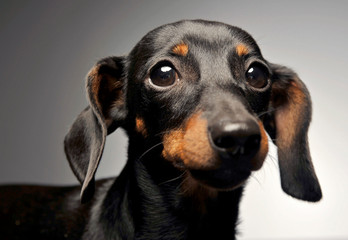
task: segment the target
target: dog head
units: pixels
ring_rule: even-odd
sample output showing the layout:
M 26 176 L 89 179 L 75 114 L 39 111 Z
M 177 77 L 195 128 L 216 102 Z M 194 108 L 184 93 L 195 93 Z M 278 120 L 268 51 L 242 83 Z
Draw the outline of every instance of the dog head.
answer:
M 239 28 L 220 23 L 197 20 L 198 21 L 184 21 L 162 26 L 148 33 L 135 47 L 128 56 L 106 58 L 97 63 L 88 74 L 87 87 L 89 106 L 77 118 L 65 139 L 65 150 L 70 164 L 76 176 L 82 184 L 82 201 L 89 199 L 94 191 L 94 176 L 102 154 L 106 136 L 120 126 L 126 130 L 130 138 L 137 139 L 143 143 L 153 143 L 160 140 L 162 149 L 159 158 L 171 163 L 175 168 L 187 172 L 189 177 L 201 184 L 220 190 L 231 190 L 243 184 L 253 171 L 260 169 L 268 151 L 268 139 L 266 131 L 277 146 L 282 187 L 285 192 L 296 198 L 309 201 L 317 201 L 321 199 L 321 190 L 311 160 L 307 139 L 307 134 L 311 116 L 311 103 L 309 94 L 304 84 L 292 70 L 266 61 L 253 38 L 247 33 Z

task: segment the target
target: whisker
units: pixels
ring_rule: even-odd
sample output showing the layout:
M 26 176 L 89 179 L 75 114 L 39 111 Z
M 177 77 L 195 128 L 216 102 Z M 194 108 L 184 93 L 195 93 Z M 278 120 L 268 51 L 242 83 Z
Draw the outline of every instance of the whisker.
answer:
M 276 111 L 281 108 L 279 107 L 272 107 L 266 111 L 260 113 L 256 116 L 260 117 L 266 114 L 275 112 Z
M 277 158 L 275 156 L 269 155 L 268 154 L 269 158 L 273 164 L 273 166 L 277 168 Z
M 163 144 L 162 143 L 161 141 L 160 143 L 158 143 L 154 145 L 144 152 L 138 159 L 138 161 L 141 161 L 142 158 L 151 151 L 157 147 Z
M 179 176 L 172 179 L 170 179 L 161 183 L 158 184 L 161 185 L 175 181 L 181 178 L 185 173 L 185 170 L 184 172 L 179 175 Z
M 271 113 L 277 110 L 275 109 L 277 108 L 273 108 L 271 109 L 270 109 L 266 111 L 260 113 L 256 116 L 260 117 L 266 114 Z
M 166 130 L 161 132 L 160 132 L 154 135 L 155 137 L 160 136 L 161 136 L 167 133 L 170 133 L 174 130 Z M 183 132 L 184 131 L 180 129 L 176 129 L 175 131 L 179 131 Z
M 185 183 L 187 180 L 187 178 L 183 178 L 183 182 L 182 180 L 179 185 L 178 185 L 176 189 L 183 195 L 185 195 L 189 190 L 188 188 L 184 188 L 182 187 Z M 183 175 L 187 173 L 187 171 L 186 169 L 183 173 Z
M 261 187 L 262 185 L 258 178 L 253 174 L 249 177 L 255 180 Z

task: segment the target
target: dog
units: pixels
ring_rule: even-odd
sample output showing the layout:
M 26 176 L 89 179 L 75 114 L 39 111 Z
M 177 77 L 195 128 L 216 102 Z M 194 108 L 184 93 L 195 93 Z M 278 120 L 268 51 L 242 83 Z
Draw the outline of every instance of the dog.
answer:
M 286 67 L 271 63 L 264 59 L 254 39 L 242 29 L 222 23 L 202 20 L 185 20 L 159 27 L 145 35 L 127 56 L 105 58 L 99 61 L 88 74 L 86 86 L 89 104 L 75 120 L 64 141 L 66 156 L 73 171 L 82 186 L 62 187 L 30 186 L 1 186 L 1 239 L 138 239 L 236 239 L 238 218 L 238 206 L 247 180 L 252 173 L 260 169 L 268 153 L 268 142 L 273 141 L 277 147 L 282 190 L 292 197 L 311 202 L 319 201 L 323 195 L 311 160 L 307 137 L 311 116 L 311 99 L 306 86 L 292 70 Z M 106 137 L 119 127 L 125 130 L 129 138 L 128 160 L 119 177 L 95 181 L 95 174 L 102 156 Z

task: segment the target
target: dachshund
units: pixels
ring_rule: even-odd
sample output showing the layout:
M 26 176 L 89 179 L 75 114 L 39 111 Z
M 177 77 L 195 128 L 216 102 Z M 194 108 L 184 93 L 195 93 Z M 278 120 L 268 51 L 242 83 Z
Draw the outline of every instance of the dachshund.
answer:
M 0 213 L 1 239 L 135 239 L 139 240 L 148 239 L 236 239 L 239 203 L 247 180 L 252 173 L 260 169 L 268 153 L 268 145 L 272 140 L 277 148 L 282 191 L 295 198 L 311 202 L 319 201 L 323 195 L 310 156 L 307 134 L 311 118 L 311 101 L 308 89 L 293 70 L 270 62 L 264 59 L 254 39 L 242 29 L 219 22 L 200 20 L 184 20 L 156 28 L 143 37 L 128 55 L 117 57 L 113 56 L 102 59 L 88 73 L 86 84 L 89 106 L 80 113 L 64 139 L 65 152 L 70 166 L 82 186 L 58 187 L 23 185 L 1 187 Z M 128 160 L 118 177 L 94 181 L 107 136 L 119 128 L 124 129 L 128 136 Z

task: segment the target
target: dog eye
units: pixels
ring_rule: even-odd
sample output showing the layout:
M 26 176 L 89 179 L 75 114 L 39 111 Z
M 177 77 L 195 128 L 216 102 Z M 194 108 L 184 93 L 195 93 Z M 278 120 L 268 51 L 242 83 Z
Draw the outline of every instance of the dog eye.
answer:
M 172 67 L 170 65 L 164 64 L 165 65 L 160 65 L 156 67 L 154 67 L 150 73 L 150 82 L 154 85 L 160 87 L 167 87 L 172 85 L 179 79 L 177 71 Z
M 252 87 L 260 89 L 266 87 L 268 84 L 270 76 L 270 74 L 267 68 L 264 66 L 258 63 L 255 63 L 251 65 L 247 71 L 246 74 L 247 83 Z

